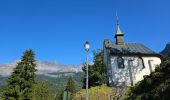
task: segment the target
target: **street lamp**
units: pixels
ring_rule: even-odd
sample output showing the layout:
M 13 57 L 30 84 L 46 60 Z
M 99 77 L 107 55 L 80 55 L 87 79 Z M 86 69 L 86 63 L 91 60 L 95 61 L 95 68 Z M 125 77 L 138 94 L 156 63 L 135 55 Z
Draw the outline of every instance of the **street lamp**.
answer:
M 87 40 L 85 43 L 85 50 L 88 52 L 90 48 L 90 44 Z
M 84 46 L 86 51 L 86 100 L 88 100 L 88 52 L 90 48 L 90 43 L 87 41 L 86 41 Z

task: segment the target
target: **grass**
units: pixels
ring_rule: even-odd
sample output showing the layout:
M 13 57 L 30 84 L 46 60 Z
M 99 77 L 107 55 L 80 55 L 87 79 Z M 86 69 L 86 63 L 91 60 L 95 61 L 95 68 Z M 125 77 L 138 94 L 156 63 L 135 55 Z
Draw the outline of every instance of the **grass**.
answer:
M 89 88 L 88 93 L 89 91 L 88 95 L 89 93 L 89 100 L 111 100 L 109 99 L 114 97 L 116 93 L 115 90 L 114 90 L 111 88 L 105 85 L 100 85 L 102 86 L 98 86 Z M 78 92 L 74 95 L 73 100 L 85 100 L 86 92 L 85 88 L 84 90 L 83 88 L 82 90 Z

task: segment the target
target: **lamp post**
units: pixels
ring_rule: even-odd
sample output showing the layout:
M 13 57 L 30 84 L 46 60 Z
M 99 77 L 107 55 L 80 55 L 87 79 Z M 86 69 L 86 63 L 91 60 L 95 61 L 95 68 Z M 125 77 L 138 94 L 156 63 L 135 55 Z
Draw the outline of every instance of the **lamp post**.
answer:
M 88 52 L 90 48 L 90 43 L 87 41 L 86 41 L 84 46 L 86 51 L 86 100 L 88 100 Z

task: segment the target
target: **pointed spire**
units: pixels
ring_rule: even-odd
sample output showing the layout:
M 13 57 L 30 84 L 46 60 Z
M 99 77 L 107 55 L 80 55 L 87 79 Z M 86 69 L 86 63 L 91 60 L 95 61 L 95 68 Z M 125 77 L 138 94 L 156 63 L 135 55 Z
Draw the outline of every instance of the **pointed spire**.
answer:
M 124 35 L 121 30 L 120 28 L 119 21 L 117 13 L 117 10 L 116 13 L 116 23 L 117 27 L 115 37 L 117 46 L 118 45 L 124 46 Z
M 118 15 L 117 14 L 117 10 L 116 13 L 116 19 L 117 25 L 116 34 L 123 34 L 120 28 Z

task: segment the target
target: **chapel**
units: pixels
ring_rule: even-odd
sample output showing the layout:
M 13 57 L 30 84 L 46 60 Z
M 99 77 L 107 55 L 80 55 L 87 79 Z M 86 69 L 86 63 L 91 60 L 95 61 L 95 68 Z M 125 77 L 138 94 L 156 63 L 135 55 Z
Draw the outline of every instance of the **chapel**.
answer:
M 117 19 L 116 32 L 114 38 L 115 38 L 115 42 L 110 41 L 112 40 L 105 39 L 103 45 L 103 54 L 104 59 L 103 60 L 105 68 L 106 75 L 106 79 L 105 81 L 108 86 L 132 86 L 139 81 L 142 80 L 145 75 L 148 75 L 154 71 L 156 67 L 160 65 L 161 61 L 161 55 L 153 51 L 142 44 L 138 43 L 126 43 L 124 40 L 124 36 L 125 34 L 121 32 L 120 26 L 118 21 Z

